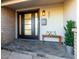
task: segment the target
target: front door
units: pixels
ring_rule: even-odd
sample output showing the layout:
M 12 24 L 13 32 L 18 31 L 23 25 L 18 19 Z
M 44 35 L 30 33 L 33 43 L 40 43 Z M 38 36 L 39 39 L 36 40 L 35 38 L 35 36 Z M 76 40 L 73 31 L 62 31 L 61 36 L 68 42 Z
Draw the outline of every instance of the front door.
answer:
M 28 12 L 24 12 L 18 13 L 18 38 L 31 39 L 38 39 L 39 35 L 39 19 L 38 21 L 39 17 L 38 11 L 30 11 Z

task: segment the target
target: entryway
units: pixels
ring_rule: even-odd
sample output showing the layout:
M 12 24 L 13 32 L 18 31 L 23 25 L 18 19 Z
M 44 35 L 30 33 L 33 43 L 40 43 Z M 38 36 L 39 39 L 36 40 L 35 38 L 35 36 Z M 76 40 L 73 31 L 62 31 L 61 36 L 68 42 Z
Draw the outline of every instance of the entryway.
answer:
M 40 26 L 39 13 L 39 9 L 35 10 L 33 10 L 23 11 L 17 12 L 18 16 L 18 38 L 31 39 L 39 39 L 39 30 Z

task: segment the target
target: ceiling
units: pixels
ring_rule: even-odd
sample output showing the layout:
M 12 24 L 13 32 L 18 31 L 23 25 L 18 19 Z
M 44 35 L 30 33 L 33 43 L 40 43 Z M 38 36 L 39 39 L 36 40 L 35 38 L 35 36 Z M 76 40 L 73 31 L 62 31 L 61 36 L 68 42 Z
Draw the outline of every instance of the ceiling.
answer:
M 9 0 L 1 0 L 1 2 L 4 2 Z
M 8 1 L 9 3 L 9 4 L 5 5 L 7 4 L 3 5 L 13 9 L 18 9 L 26 7 L 26 8 L 31 7 L 43 5 L 46 5 L 56 3 L 60 3 L 65 1 L 63 0 L 30 0 L 26 1 L 28 0 L 22 0 L 24 1 L 21 0 L 18 4 L 17 2 L 12 4 L 11 3 L 10 5 L 10 0 L 5 0 L 1 0 L 2 4 L 7 2 Z M 11 0 L 12 2 L 15 0 Z
M 1 3 L 13 1 L 15 1 L 17 0 L 1 0 Z M 18 0 L 18 1 L 22 1 L 23 0 Z

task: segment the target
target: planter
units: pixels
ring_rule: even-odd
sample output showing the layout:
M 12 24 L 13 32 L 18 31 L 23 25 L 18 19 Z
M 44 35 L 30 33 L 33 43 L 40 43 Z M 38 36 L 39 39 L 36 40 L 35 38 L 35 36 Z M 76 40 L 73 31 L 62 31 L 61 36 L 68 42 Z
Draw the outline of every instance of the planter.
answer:
M 70 46 L 66 46 L 67 55 L 70 57 L 74 55 L 74 48 Z

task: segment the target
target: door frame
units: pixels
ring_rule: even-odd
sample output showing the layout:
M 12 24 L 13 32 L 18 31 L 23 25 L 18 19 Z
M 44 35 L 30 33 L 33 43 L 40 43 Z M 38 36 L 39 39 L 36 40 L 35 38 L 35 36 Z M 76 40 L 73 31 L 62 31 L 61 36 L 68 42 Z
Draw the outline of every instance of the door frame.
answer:
M 26 10 L 22 11 L 17 11 L 17 38 L 19 39 L 22 37 L 19 37 L 19 14 L 30 13 L 37 12 L 38 14 L 38 36 L 37 40 L 40 40 L 40 9 L 34 9 L 30 10 Z M 27 39 L 28 38 L 21 38 L 23 39 Z

